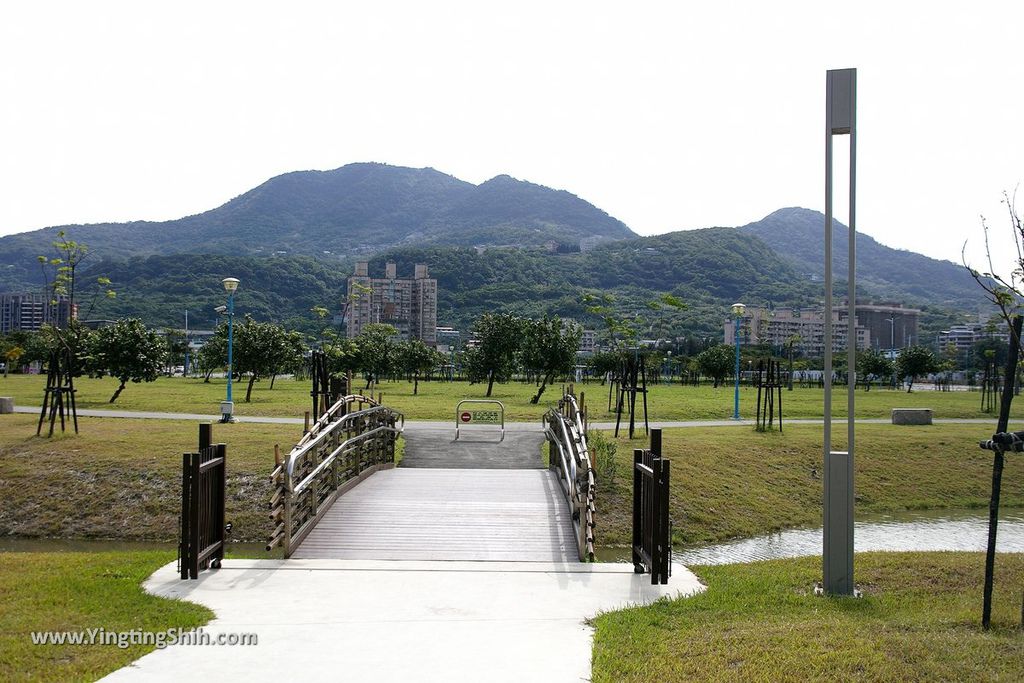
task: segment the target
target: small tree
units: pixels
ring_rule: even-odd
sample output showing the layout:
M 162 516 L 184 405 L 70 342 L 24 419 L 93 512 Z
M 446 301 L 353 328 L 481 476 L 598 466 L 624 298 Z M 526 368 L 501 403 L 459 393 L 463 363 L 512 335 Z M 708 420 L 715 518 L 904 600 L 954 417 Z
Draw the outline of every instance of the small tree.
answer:
M 896 360 L 897 373 L 900 380 L 909 379 L 907 393 L 911 393 L 915 377 L 936 371 L 937 366 L 936 360 L 931 350 L 922 346 L 912 346 L 902 350 Z
M 443 356 L 419 339 L 413 339 L 399 343 L 397 349 L 397 357 L 402 370 L 410 375 L 414 382 L 414 395 L 418 395 L 418 385 L 421 374 L 430 372 L 438 365 L 444 362 Z
M 559 317 L 546 317 L 542 319 L 522 321 L 521 357 L 524 368 L 534 372 L 542 381 L 536 394 L 529 400 L 533 404 L 537 404 L 546 387 L 552 380 L 555 375 L 572 372 L 583 329 L 577 324 L 570 322 L 564 323 Z
M 398 332 L 393 326 L 385 324 L 369 324 L 364 327 L 362 332 L 356 339 L 356 345 L 359 351 L 359 366 L 367 375 L 367 381 L 366 388 L 368 389 L 373 381 L 379 382 L 397 363 L 397 350 L 393 339 Z
M 204 375 L 204 383 L 209 383 L 211 375 L 216 369 L 225 367 L 227 363 L 227 323 L 220 323 L 217 328 L 215 334 L 209 337 L 197 353 L 196 360 L 197 367 Z
M 474 338 L 478 341 L 478 346 L 466 355 L 466 362 L 471 378 L 481 380 L 486 377 L 488 384 L 486 396 L 491 397 L 494 381 L 508 381 L 514 369 L 515 356 L 518 350 L 524 321 L 520 318 L 509 314 L 497 314 L 485 313 L 478 318 L 473 327 Z
M 865 391 L 869 391 L 871 387 L 872 377 L 877 378 L 890 377 L 893 373 L 894 367 L 892 361 L 880 352 L 872 349 L 868 349 L 858 353 L 857 360 L 857 367 L 863 374 L 865 387 Z
M 296 350 L 284 328 L 275 324 L 255 321 L 251 316 L 246 315 L 243 323 L 234 326 L 232 343 L 233 371 L 239 374 L 249 374 L 249 381 L 244 402 L 251 402 L 251 392 L 256 381 L 263 377 L 273 376 L 294 359 Z
M 717 388 L 733 369 L 735 352 L 734 347 L 722 344 L 707 349 L 696 356 L 696 361 L 699 371 L 703 374 L 712 378 L 714 382 L 714 388 Z
M 132 318 L 119 320 L 112 325 L 97 330 L 88 337 L 86 365 L 90 376 L 101 377 L 107 373 L 121 382 L 108 402 L 114 403 L 129 381 L 136 383 L 154 381 L 162 371 L 167 352 L 166 344 L 163 338 L 154 331 L 146 328 L 140 320 Z

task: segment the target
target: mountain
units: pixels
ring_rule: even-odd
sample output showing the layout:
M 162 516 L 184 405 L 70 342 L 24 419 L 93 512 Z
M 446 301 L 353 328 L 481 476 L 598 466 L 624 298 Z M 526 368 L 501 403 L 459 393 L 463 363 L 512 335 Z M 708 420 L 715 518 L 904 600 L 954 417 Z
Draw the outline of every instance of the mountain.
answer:
M 981 302 L 981 290 L 963 266 L 947 261 L 933 259 L 914 252 L 887 247 L 866 234 L 858 232 L 856 236 L 857 284 L 876 297 L 940 307 L 950 307 L 976 311 Z M 817 211 L 794 207 L 777 210 L 759 221 L 738 228 L 739 232 L 760 238 L 777 254 L 788 261 L 804 278 L 822 277 L 824 273 L 824 215 Z M 833 274 L 836 279 L 846 279 L 848 255 L 848 227 L 833 219 Z
M 197 253 L 246 255 L 301 254 L 335 258 L 375 252 L 400 244 L 538 245 L 553 241 L 576 246 L 582 239 L 611 240 L 636 236 L 625 224 L 569 192 L 555 190 L 502 175 L 476 186 L 430 168 L 416 169 L 373 163 L 356 163 L 329 171 L 299 171 L 278 176 L 208 212 L 171 221 L 59 226 L 0 238 L 0 288 L 7 289 L 38 281 L 36 256 L 48 253 L 59 229 L 106 258 L 179 253 Z
M 371 273 L 383 273 L 385 261 L 396 261 L 399 274 L 411 273 L 415 264 L 426 263 L 439 284 L 438 323 L 466 329 L 484 311 L 505 311 L 534 317 L 547 313 L 578 318 L 595 324 L 581 303 L 582 290 L 613 293 L 622 313 L 642 313 L 667 335 L 670 325 L 697 335 L 717 336 L 728 305 L 738 299 L 811 305 L 820 297 L 819 286 L 800 278 L 793 266 L 772 252 L 761 240 L 729 228 L 714 228 L 608 242 L 586 252 L 557 253 L 542 247 L 498 247 L 482 249 L 448 245 L 400 246 L 369 258 Z M 119 295 L 114 300 L 99 299 L 83 316 L 110 319 L 132 315 L 140 316 L 150 324 L 180 326 L 187 307 L 193 328 L 215 325 L 214 306 L 224 302 L 220 279 L 229 274 L 243 281 L 236 297 L 236 312 L 279 321 L 312 333 L 319 324 L 309 309 L 321 305 L 338 314 L 351 265 L 294 255 L 267 257 L 212 255 L 169 255 L 98 261 L 82 272 L 83 283 L 102 273 L 111 279 Z M 650 315 L 645 304 L 667 292 L 677 295 L 690 306 L 685 312 Z

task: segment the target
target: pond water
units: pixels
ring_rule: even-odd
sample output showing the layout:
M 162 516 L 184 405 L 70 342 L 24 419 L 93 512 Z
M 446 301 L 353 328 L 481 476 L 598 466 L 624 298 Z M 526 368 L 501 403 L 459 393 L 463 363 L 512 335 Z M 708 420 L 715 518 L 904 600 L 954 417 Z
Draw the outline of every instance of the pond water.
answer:
M 855 548 L 856 552 L 873 551 L 984 551 L 987 545 L 988 511 L 984 510 L 945 510 L 861 516 L 855 523 Z M 792 529 L 747 539 L 741 539 L 708 546 L 677 551 L 674 560 L 688 566 L 739 563 L 822 554 L 822 528 Z M 997 552 L 1024 552 L 1024 510 L 1001 511 L 998 529 Z M 598 557 L 604 561 L 631 561 L 629 548 L 599 548 Z

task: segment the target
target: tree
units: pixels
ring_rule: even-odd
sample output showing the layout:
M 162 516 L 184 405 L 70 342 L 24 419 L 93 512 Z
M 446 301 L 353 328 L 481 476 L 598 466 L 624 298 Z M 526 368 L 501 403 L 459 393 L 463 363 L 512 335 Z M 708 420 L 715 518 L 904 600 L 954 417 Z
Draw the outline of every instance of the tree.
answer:
M 210 336 L 197 352 L 196 363 L 198 368 L 204 375 L 204 383 L 209 383 L 213 370 L 227 366 L 227 323 L 219 323 L 214 335 Z
M 696 360 L 699 371 L 703 374 L 712 378 L 714 382 L 714 388 L 717 388 L 722 381 L 734 369 L 735 351 L 732 346 L 722 344 L 707 349 L 696 356 Z
M 588 364 L 594 374 L 601 376 L 601 384 L 604 385 L 608 374 L 616 372 L 620 363 L 620 356 L 618 352 L 601 351 L 593 354 L 588 360 Z
M 78 299 L 79 294 L 78 271 L 81 264 L 90 254 L 88 246 L 69 239 L 64 230 L 57 232 L 58 240 L 51 243 L 57 255 L 48 257 L 43 254 L 37 257 L 51 305 L 57 307 L 58 317 L 56 324 L 45 326 L 43 341 L 47 343 L 50 352 L 63 350 L 68 352 L 72 364 L 71 373 L 75 377 L 83 372 L 85 362 L 87 329 L 78 322 L 75 312 L 80 310 Z M 101 292 L 106 298 L 113 298 L 117 295 L 109 287 L 111 283 L 108 277 L 98 276 L 94 282 L 88 306 L 83 312 L 88 318 Z M 63 301 L 67 302 L 68 318 L 62 327 L 59 313 Z
M 515 356 L 518 350 L 524 321 L 520 318 L 509 314 L 497 314 L 485 313 L 478 318 L 473 327 L 473 334 L 478 343 L 477 347 L 466 354 L 466 361 L 471 380 L 481 380 L 486 377 L 488 384 L 486 396 L 491 397 L 494 381 L 504 382 L 509 379 L 514 369 Z
M 397 347 L 397 355 L 400 367 L 414 379 L 414 395 L 418 395 L 418 384 L 421 374 L 432 371 L 436 366 L 444 362 L 443 356 L 435 350 L 431 348 L 419 339 L 413 339 L 399 343 Z
M 398 332 L 392 325 L 375 323 L 366 325 L 361 333 L 356 339 L 356 343 L 359 353 L 359 367 L 367 374 L 367 384 L 367 390 L 373 381 L 378 381 L 396 365 L 397 357 L 396 346 L 392 339 Z
M 136 383 L 154 381 L 162 371 L 167 352 L 166 344 L 163 338 L 154 331 L 146 328 L 139 319 L 130 318 L 119 320 L 112 325 L 97 330 L 89 336 L 86 343 L 87 353 L 86 367 L 91 376 L 100 377 L 107 373 L 121 382 L 108 402 L 114 403 L 129 381 Z
M 865 390 L 869 392 L 871 385 L 872 377 L 879 378 L 892 376 L 894 369 L 892 361 L 880 352 L 872 349 L 868 349 L 857 353 L 857 368 L 862 372 L 865 384 Z
M 522 321 L 522 340 L 520 346 L 521 359 L 524 368 L 536 374 L 542 381 L 536 394 L 531 399 L 531 404 L 537 404 L 546 387 L 556 374 L 569 374 L 573 369 L 583 329 L 577 324 L 572 322 L 563 322 L 559 317 L 547 317 L 540 319 Z
M 896 360 L 897 374 L 901 380 L 909 378 L 907 393 L 911 392 L 914 379 L 918 376 L 933 372 L 937 369 L 937 362 L 931 350 L 922 346 L 912 346 L 902 350 Z
M 249 381 L 244 402 L 251 402 L 251 392 L 256 381 L 260 378 L 275 375 L 290 363 L 295 362 L 297 348 L 290 336 L 281 326 L 272 323 L 258 322 L 247 314 L 242 324 L 235 324 L 233 332 L 232 355 L 233 371 L 239 374 L 249 374 Z M 218 336 L 221 332 L 221 325 L 218 329 Z

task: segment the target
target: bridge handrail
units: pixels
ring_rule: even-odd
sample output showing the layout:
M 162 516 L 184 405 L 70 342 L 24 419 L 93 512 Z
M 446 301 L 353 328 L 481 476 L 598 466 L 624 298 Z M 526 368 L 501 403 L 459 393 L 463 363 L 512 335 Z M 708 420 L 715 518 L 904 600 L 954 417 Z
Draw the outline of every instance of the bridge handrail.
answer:
M 577 487 L 571 484 L 576 481 L 576 466 L 575 459 L 567 456 L 563 442 L 550 426 L 546 426 L 545 431 L 551 442 L 558 448 L 561 464 L 561 472 L 560 481 L 565 481 L 564 491 L 570 510 L 574 509 L 574 502 L 579 499 Z M 569 438 L 563 421 L 558 420 L 565 443 L 570 443 Z
M 319 445 L 320 441 L 327 437 L 336 429 L 349 422 L 369 416 L 379 412 L 394 412 L 400 419 L 404 428 L 404 415 L 386 406 L 375 406 L 370 408 L 355 412 L 346 414 L 330 423 L 332 429 L 323 429 L 311 439 L 304 442 L 300 441 L 289 453 L 285 468 L 287 479 L 291 480 L 295 465 L 308 451 Z
M 293 449 L 304 445 L 310 440 L 316 438 L 324 427 L 336 420 L 336 416 L 340 412 L 344 414 L 353 414 L 348 412 L 348 407 L 353 403 L 359 403 L 360 411 L 369 410 L 360 408 L 363 404 L 367 404 L 373 407 L 379 407 L 377 401 L 372 398 L 358 394 L 350 394 L 341 397 L 312 424 L 309 430 L 299 441 Z
M 359 395 L 352 395 L 340 398 L 316 423 L 315 430 L 307 432 L 285 459 L 275 457 L 276 466 L 271 475 L 271 482 L 275 489 L 269 504 L 270 514 L 275 526 L 265 546 L 268 551 L 280 544 L 284 549 L 285 557 L 289 557 L 339 496 L 379 469 L 394 466 L 395 439 L 404 431 L 404 414 Z M 372 404 L 370 408 L 348 413 L 343 412 L 352 404 Z
M 343 442 L 297 484 L 292 483 L 290 471 L 286 481 L 286 486 L 291 493 L 296 495 L 302 493 L 317 476 L 325 469 L 330 466 L 337 457 L 350 450 L 361 442 L 379 433 L 386 431 L 396 434 L 402 433 L 404 426 L 404 416 L 402 427 L 381 426 L 350 438 Z
M 572 514 L 574 530 L 577 535 L 579 555 L 581 560 L 588 557 L 592 560 L 594 555 L 593 544 L 595 478 L 586 439 L 585 421 L 573 394 L 569 392 L 560 400 L 557 408 L 551 408 L 544 416 L 545 433 L 558 450 L 560 463 L 560 480 L 564 480 L 563 491 Z M 556 421 L 560 427 L 553 427 Z
M 462 404 L 469 403 L 495 404 L 499 407 L 500 421 L 500 427 L 501 437 L 499 441 L 503 441 L 505 436 L 505 422 L 504 417 L 505 409 L 502 402 L 494 399 L 463 399 L 457 403 L 455 410 L 455 421 L 456 433 L 455 440 L 459 439 L 460 417 L 460 412 Z

